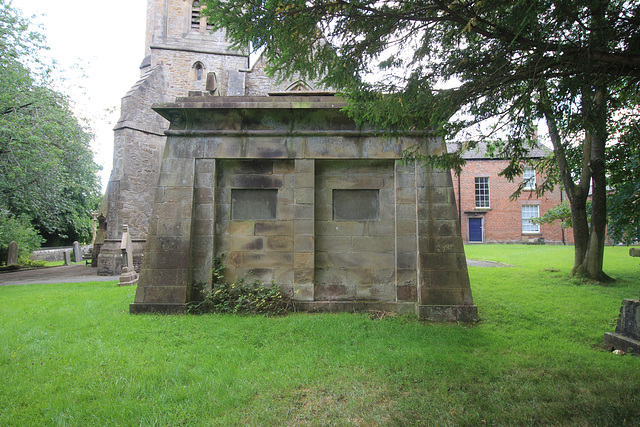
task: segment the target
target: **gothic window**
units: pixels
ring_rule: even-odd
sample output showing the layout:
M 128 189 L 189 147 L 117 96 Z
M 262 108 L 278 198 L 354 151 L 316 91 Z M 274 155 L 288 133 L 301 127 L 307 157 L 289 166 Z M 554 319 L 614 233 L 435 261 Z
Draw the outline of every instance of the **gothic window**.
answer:
M 196 62 L 193 67 L 194 71 L 194 77 L 196 81 L 200 81 L 203 79 L 204 71 L 204 67 L 202 63 L 200 62 Z

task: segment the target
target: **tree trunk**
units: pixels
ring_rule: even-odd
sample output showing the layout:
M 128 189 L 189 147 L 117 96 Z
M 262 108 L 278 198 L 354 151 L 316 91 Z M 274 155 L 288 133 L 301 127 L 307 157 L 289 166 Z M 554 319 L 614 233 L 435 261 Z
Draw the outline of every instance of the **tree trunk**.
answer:
M 573 190 L 573 195 L 568 194 L 571 211 L 572 222 L 573 226 L 572 229 L 574 240 L 574 265 L 571 274 L 575 275 L 585 260 L 588 251 L 589 243 L 589 228 L 586 204 L 586 197 L 579 197 Z
M 542 85 L 540 94 L 541 98 L 540 106 L 545 116 L 549 131 L 549 135 L 554 148 L 554 153 L 565 191 L 569 200 L 573 225 L 574 247 L 574 266 L 572 270 L 572 276 L 582 266 L 588 252 L 589 242 L 589 225 L 587 215 L 586 204 L 591 176 L 589 166 L 589 161 L 591 157 L 591 137 L 588 132 L 583 142 L 582 169 L 578 184 L 574 183 L 570 167 L 568 163 L 564 146 L 558 128 L 555 116 L 547 95 L 546 87 Z
M 592 202 L 591 223 L 588 246 L 585 258 L 575 273 L 587 278 L 603 282 L 613 281 L 613 279 L 604 273 L 603 268 L 604 250 L 606 238 L 607 211 L 606 204 L 605 146 L 607 138 L 606 131 L 606 90 L 604 85 L 598 85 L 595 91 L 593 102 L 593 108 L 587 119 L 587 133 L 591 133 L 592 139 L 589 167 L 592 180 Z

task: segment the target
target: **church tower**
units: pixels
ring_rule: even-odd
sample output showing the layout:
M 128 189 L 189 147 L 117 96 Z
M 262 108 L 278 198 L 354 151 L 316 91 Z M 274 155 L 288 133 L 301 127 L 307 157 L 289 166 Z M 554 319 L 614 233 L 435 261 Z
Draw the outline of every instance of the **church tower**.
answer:
M 165 132 L 169 123 L 150 108 L 153 104 L 171 102 L 192 92 L 205 92 L 221 96 L 255 96 L 284 91 L 291 83 L 277 84 L 264 73 L 264 61 L 260 60 L 250 67 L 248 50 L 234 50 L 226 39 L 224 31 L 213 32 L 200 13 L 200 0 L 148 0 L 145 56 L 140 67 L 141 78 L 122 99 L 120 118 L 114 129 L 114 149 L 113 166 L 101 212 L 106 216 L 107 233 L 98 258 L 98 275 L 118 275 L 121 269 L 120 241 L 123 225 L 127 225 L 134 244 L 134 265 L 139 269 L 148 231 L 157 180 L 166 140 Z

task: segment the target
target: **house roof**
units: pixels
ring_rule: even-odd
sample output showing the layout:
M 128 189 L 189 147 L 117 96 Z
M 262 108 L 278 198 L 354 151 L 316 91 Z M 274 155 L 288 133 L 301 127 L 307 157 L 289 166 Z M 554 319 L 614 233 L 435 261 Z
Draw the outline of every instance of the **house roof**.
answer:
M 474 148 L 467 151 L 462 154 L 462 158 L 467 160 L 490 159 L 503 159 L 506 157 L 488 155 L 487 143 L 483 142 L 478 142 Z M 537 146 L 531 149 L 529 153 L 529 158 L 542 158 L 547 156 L 552 153 L 552 150 L 541 144 L 537 144 Z M 449 143 L 446 150 L 450 153 L 459 149 L 460 144 L 456 143 Z

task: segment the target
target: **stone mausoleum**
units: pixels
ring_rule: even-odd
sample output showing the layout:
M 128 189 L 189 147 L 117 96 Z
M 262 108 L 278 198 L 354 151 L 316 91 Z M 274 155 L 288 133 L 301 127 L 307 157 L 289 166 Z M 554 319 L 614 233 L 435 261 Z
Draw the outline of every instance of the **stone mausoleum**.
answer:
M 473 304 L 450 173 L 402 161 L 402 151 L 420 145 L 431 155 L 446 150 L 443 141 L 418 132 L 390 138 L 368 127 L 357 127 L 341 109 L 345 102 L 330 94 L 275 94 L 271 96 L 219 97 L 195 93 L 168 103 L 156 104 L 153 108 L 170 123 L 154 200 L 139 284 L 131 312 L 183 312 L 194 297 L 194 284 L 210 284 L 213 258 L 223 257 L 229 282 L 242 278 L 274 283 L 293 294 L 299 308 L 310 310 L 356 310 L 373 309 L 416 313 L 423 319 L 471 321 L 477 319 L 477 308 Z
M 141 273 L 132 312 L 183 312 L 192 298 L 194 284 L 210 284 L 213 259 L 224 256 L 228 280 L 243 278 L 275 283 L 294 293 L 299 308 L 314 310 L 378 309 L 420 313 L 420 317 L 436 320 L 474 320 L 478 314 L 472 300 L 449 171 L 437 171 L 400 162 L 403 149 L 419 144 L 431 153 L 445 150 L 443 142 L 417 132 L 390 139 L 353 123 L 341 110 L 345 103 L 311 82 L 294 79 L 281 81 L 266 76 L 264 60 L 250 56 L 248 49 L 234 49 L 221 31 L 212 32 L 200 14 L 199 0 L 147 0 L 147 32 L 140 79 L 122 99 L 121 116 L 115 128 L 113 167 L 102 209 L 104 243 L 98 246 L 98 275 L 120 275 L 123 264 L 121 241 L 125 224 L 132 240 L 133 266 Z

